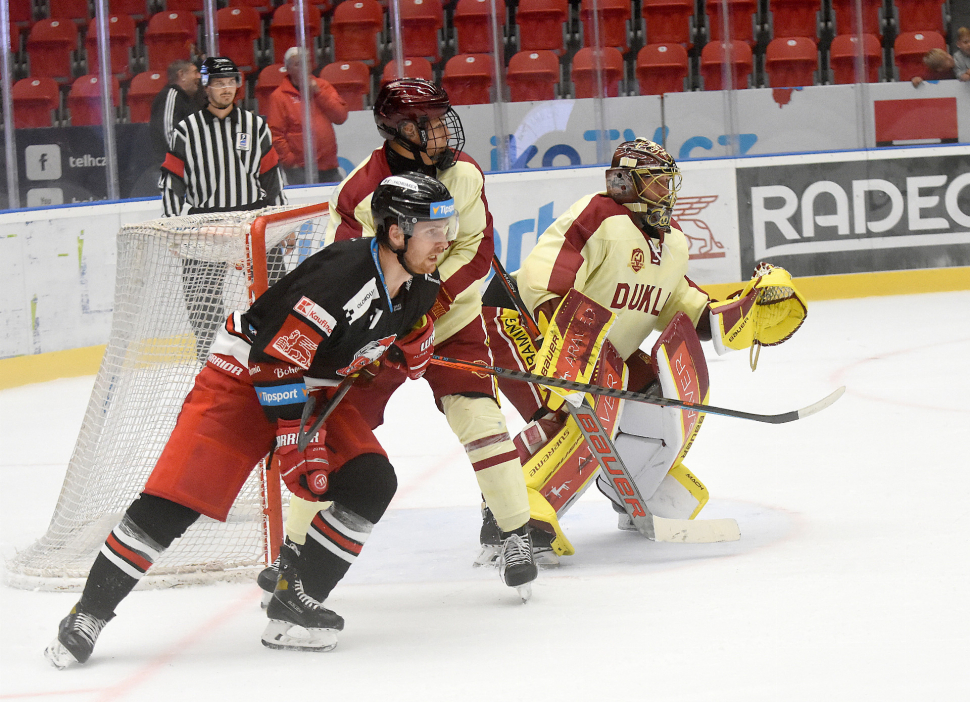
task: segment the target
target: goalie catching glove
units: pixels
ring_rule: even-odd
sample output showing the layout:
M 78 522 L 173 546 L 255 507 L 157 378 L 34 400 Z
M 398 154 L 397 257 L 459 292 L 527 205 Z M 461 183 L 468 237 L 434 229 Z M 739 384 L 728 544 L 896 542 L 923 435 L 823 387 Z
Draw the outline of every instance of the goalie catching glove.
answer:
M 328 489 L 328 477 L 331 470 L 327 449 L 324 443 L 326 432 L 323 427 L 311 438 L 305 450 L 301 452 L 298 448 L 297 442 L 302 420 L 282 420 L 277 421 L 277 434 L 275 456 L 280 460 L 280 473 L 288 489 L 297 496 L 310 502 L 319 501 Z
M 730 350 L 740 350 L 751 347 L 751 366 L 753 371 L 757 364 L 757 347 L 777 345 L 789 339 L 803 323 L 807 315 L 807 306 L 804 298 L 796 288 L 790 274 L 785 269 L 762 262 L 754 272 L 754 276 L 742 290 L 731 295 L 727 301 L 710 303 L 710 317 L 713 342 L 718 355 L 722 355 Z
M 434 325 L 430 316 L 425 315 L 419 322 L 408 334 L 393 343 L 385 357 L 384 362 L 388 367 L 395 368 L 407 374 L 410 379 L 415 380 L 420 379 L 428 368 L 434 349 Z

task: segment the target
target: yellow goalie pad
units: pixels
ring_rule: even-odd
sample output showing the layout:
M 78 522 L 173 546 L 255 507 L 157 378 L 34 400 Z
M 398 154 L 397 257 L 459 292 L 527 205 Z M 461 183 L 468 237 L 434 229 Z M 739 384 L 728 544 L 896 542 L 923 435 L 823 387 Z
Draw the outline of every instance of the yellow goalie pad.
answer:
M 559 524 L 556 511 L 544 497 L 536 489 L 527 487 L 530 511 L 530 522 L 541 522 L 543 530 L 555 532 L 555 538 L 551 541 L 551 546 L 557 555 L 563 556 L 574 555 L 575 549 L 563 532 Z
M 730 350 L 740 350 L 756 346 L 770 346 L 779 344 L 790 338 L 803 323 L 807 315 L 807 303 L 795 285 L 791 276 L 785 269 L 762 262 L 755 271 L 754 276 L 741 291 L 734 294 L 726 301 L 711 303 L 711 325 L 714 344 L 718 353 L 723 354 Z

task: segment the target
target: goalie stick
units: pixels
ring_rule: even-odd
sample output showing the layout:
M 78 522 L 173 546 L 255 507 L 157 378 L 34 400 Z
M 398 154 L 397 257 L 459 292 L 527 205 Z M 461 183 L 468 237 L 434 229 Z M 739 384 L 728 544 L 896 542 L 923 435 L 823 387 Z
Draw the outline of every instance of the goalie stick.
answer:
M 451 367 L 508 379 L 566 389 L 581 392 L 669 407 L 774 424 L 786 423 L 811 416 L 828 407 L 841 397 L 845 390 L 845 386 L 840 387 L 821 400 L 803 408 L 778 414 L 761 414 L 649 395 L 633 391 L 616 389 L 534 374 L 528 372 L 477 364 L 472 362 L 434 355 L 431 362 L 437 365 Z

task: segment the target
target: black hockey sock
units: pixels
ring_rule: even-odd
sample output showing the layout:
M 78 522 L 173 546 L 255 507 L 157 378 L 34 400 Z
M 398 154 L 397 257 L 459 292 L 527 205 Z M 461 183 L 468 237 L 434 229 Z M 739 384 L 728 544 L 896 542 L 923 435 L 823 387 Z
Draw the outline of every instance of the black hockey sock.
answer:
M 330 509 L 319 512 L 314 518 L 308 530 L 306 542 L 302 549 L 298 568 L 305 592 L 317 601 L 324 601 L 336 585 L 344 576 L 359 554 L 373 527 L 373 523 L 335 503 Z
M 116 607 L 131 591 L 165 549 L 199 517 L 198 513 L 168 500 L 148 495 L 143 495 L 130 506 L 123 519 L 108 536 L 89 574 L 80 602 L 83 610 L 103 619 L 111 619 Z

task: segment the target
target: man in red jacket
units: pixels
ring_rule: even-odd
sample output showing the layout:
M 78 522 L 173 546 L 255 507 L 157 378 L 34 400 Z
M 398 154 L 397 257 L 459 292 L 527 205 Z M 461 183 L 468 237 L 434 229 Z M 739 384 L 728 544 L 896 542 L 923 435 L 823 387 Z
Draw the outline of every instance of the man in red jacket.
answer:
M 284 59 L 287 76 L 276 90 L 270 96 L 267 121 L 273 136 L 273 145 L 279 156 L 280 163 L 290 184 L 306 184 L 303 125 L 304 115 L 302 85 L 304 71 L 302 49 L 292 46 L 286 53 Z M 332 125 L 346 122 L 348 112 L 347 105 L 330 83 L 307 72 L 308 81 L 308 92 L 311 98 L 310 112 L 317 171 L 316 182 L 337 182 L 342 179 L 338 167 L 336 136 Z

